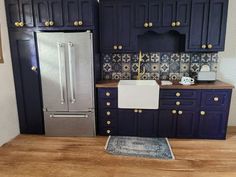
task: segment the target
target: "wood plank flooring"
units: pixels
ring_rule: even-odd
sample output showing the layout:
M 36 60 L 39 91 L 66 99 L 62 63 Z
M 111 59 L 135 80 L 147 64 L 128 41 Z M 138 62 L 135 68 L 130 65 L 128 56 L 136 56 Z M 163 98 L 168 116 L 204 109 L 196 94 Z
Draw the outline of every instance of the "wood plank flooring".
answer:
M 176 159 L 171 161 L 131 157 L 115 156 L 110 155 L 104 152 L 104 146 L 106 141 L 106 137 L 85 138 L 57 138 L 38 136 L 21 135 L 12 141 L 0 148 L 0 177 L 150 177 L 165 177 L 169 176 L 178 177 L 236 177 L 236 127 L 231 127 L 226 141 L 208 140 L 187 140 L 171 139 L 170 143 L 174 152 Z

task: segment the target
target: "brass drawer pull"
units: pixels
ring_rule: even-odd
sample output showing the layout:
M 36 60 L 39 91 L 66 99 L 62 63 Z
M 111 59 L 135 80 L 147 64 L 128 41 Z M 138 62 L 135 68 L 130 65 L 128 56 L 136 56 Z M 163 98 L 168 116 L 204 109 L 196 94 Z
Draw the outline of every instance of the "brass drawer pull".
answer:
M 49 24 L 50 26 L 54 26 L 54 22 L 52 21 L 50 21 Z
M 174 27 L 176 26 L 176 22 L 172 22 L 171 26 Z
M 178 111 L 178 114 L 181 115 L 183 114 L 183 111 Z
M 111 121 L 108 121 L 106 122 L 108 126 L 109 125 L 111 124 Z
M 203 46 L 202 44 L 202 49 L 206 49 L 207 46 L 204 44 Z
M 78 21 L 78 25 L 81 26 L 83 25 L 83 21 Z
M 79 22 L 77 21 L 75 21 L 74 24 L 74 26 L 79 26 Z
M 137 112 L 141 113 L 144 111 L 140 110 Z
M 176 26 L 180 26 L 181 24 L 180 20 L 179 22 L 178 20 L 176 23 Z
M 177 101 L 176 104 L 177 106 L 181 105 L 181 102 Z
M 200 113 L 203 117 L 204 115 L 205 117 L 206 113 L 205 111 L 201 111 Z
M 111 95 L 110 92 L 106 92 L 106 96 L 109 97 Z
M 117 45 L 114 45 L 113 48 L 115 50 L 119 49 L 118 48 Z
M 50 25 L 50 23 L 51 22 L 47 21 L 43 24 L 47 27 L 51 26 Z
M 213 47 L 213 45 L 212 44 L 208 44 L 208 47 L 207 45 L 208 49 L 212 49 Z
M 24 22 L 20 22 L 19 25 L 20 27 L 24 27 Z
M 180 97 L 181 95 L 178 91 L 176 94 L 176 97 Z
M 136 113 L 138 113 L 138 110 L 136 109 L 133 111 Z
M 150 25 L 146 22 L 144 24 L 145 29 L 146 28 Z
M 122 50 L 123 48 L 122 44 L 121 46 L 120 44 L 118 47 L 119 50 Z
M 111 130 L 108 130 L 106 131 L 108 135 L 109 134 L 111 133 Z
M 107 116 L 110 116 L 111 114 L 110 110 L 109 112 L 108 110 L 106 113 Z
M 153 23 L 151 22 L 149 22 L 149 27 L 153 27 Z
M 107 102 L 106 105 L 109 106 L 112 104 L 109 102 Z
M 172 114 L 177 114 L 177 111 L 176 110 L 172 110 Z
M 219 101 L 219 98 L 218 97 L 214 97 L 214 101 L 217 102 Z

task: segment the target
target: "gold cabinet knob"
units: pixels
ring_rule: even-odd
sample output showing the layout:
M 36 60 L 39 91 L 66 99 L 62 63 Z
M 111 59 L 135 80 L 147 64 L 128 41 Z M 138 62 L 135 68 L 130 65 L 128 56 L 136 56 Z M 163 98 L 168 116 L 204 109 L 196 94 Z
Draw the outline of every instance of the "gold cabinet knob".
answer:
M 200 113 L 202 116 L 206 115 L 206 112 L 205 111 L 201 111 Z
M 110 92 L 106 92 L 106 96 L 109 97 L 111 95 Z
M 172 114 L 176 114 L 178 112 L 176 110 L 172 110 Z
M 141 113 L 144 111 L 140 110 L 137 112 Z
M 74 26 L 79 26 L 79 22 L 77 21 L 75 21 L 74 24 Z
M 181 95 L 178 91 L 176 94 L 176 97 L 180 97 Z
M 136 113 L 138 113 L 138 110 L 136 109 L 133 111 Z
M 148 26 L 150 27 L 153 27 L 153 23 L 151 22 L 150 21 Z
M 33 71 L 37 71 L 37 67 L 36 66 L 32 66 L 31 69 Z
M 180 20 L 179 22 L 178 20 L 176 23 L 176 26 L 180 26 L 181 24 Z
M 54 26 L 54 22 L 52 21 L 50 21 L 49 24 L 50 26 Z
M 181 115 L 183 114 L 183 111 L 178 111 L 178 114 Z
M 172 22 L 171 26 L 174 27 L 176 26 L 176 22 Z
M 144 24 L 145 29 L 146 28 L 150 25 L 146 22 Z
M 217 102 L 219 101 L 219 98 L 218 97 L 214 97 L 214 101 Z
M 50 26 L 50 22 L 48 21 L 47 21 L 43 24 L 47 27 Z
M 119 45 L 118 48 L 120 50 L 122 50 L 123 46 L 121 45 Z
M 207 45 L 208 49 L 212 49 L 213 47 L 213 45 L 212 44 L 208 44 L 208 47 Z
M 111 130 L 108 130 L 106 131 L 108 135 L 109 134 L 111 133 Z
M 111 124 L 111 121 L 107 121 L 106 124 L 109 125 Z
M 110 113 L 112 112 L 108 111 L 106 112 L 107 116 L 110 116 L 112 114 Z
M 82 26 L 83 25 L 83 21 L 78 21 L 79 26 Z
M 115 50 L 119 49 L 118 48 L 117 45 L 114 45 L 113 48 Z
M 15 22 L 15 26 L 18 27 L 20 26 L 20 23 L 19 22 Z
M 19 25 L 20 27 L 24 27 L 24 22 L 20 22 Z
M 106 105 L 109 106 L 112 104 L 109 102 L 107 102 Z
M 176 104 L 177 106 L 181 105 L 181 102 L 177 101 Z
M 202 45 L 202 49 L 206 49 L 207 46 L 204 44 Z

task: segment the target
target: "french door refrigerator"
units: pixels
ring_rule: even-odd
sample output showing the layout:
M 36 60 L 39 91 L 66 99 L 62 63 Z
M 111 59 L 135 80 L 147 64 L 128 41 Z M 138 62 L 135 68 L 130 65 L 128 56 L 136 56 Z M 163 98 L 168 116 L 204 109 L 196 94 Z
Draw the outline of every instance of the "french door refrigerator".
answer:
M 45 134 L 49 136 L 91 136 L 95 135 L 94 85 L 93 62 L 93 41 L 91 32 L 78 32 L 74 33 L 58 32 L 37 32 L 37 39 L 39 58 L 41 77 L 42 88 L 45 129 Z

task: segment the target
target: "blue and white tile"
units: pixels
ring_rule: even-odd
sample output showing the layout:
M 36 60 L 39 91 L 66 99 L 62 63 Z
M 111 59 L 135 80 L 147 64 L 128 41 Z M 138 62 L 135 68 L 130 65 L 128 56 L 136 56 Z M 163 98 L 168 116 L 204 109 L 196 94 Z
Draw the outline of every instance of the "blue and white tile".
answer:
M 212 53 L 211 55 L 211 59 L 212 63 L 218 63 L 218 53 Z
M 150 57 L 149 53 L 143 53 L 142 56 L 142 63 L 146 63 L 150 61 Z
M 180 71 L 180 63 L 178 62 L 171 62 L 169 65 L 170 70 L 169 68 L 170 73 L 179 73 Z
M 150 58 L 152 63 L 160 63 L 160 53 L 150 53 Z
M 212 63 L 211 66 L 211 71 L 217 72 L 218 68 L 218 63 Z
M 195 54 L 191 54 L 191 63 L 199 63 L 201 60 L 201 54 L 199 54 L 193 53 Z
M 158 63 L 151 63 L 151 72 L 159 72 L 160 70 L 160 64 Z
M 138 63 L 132 63 L 132 71 L 133 73 L 137 73 L 138 71 Z
M 112 67 L 110 63 L 104 63 L 103 66 L 103 71 L 106 72 L 111 72 L 112 71 Z
M 131 58 L 132 61 L 130 62 L 134 63 L 138 63 L 138 56 L 140 55 L 136 54 L 133 54 Z
M 160 72 L 169 72 L 170 66 L 169 68 L 169 63 L 161 63 L 160 68 Z
M 158 73 L 150 73 L 150 79 L 153 80 L 160 80 L 160 74 Z
M 181 61 L 180 66 L 180 73 L 184 73 L 189 72 L 190 67 L 190 63 L 182 63 Z
M 112 58 L 112 55 L 110 54 L 103 54 L 102 56 L 103 62 L 107 63 L 111 62 Z
M 106 73 L 108 72 L 103 72 L 102 78 L 105 80 L 111 80 L 112 78 L 112 73 L 111 72 L 109 73 L 110 72 Z
M 163 53 L 159 54 L 161 55 L 161 61 L 160 59 L 161 63 L 168 63 L 170 61 L 171 55 L 170 53 Z
M 180 54 L 178 53 L 175 53 L 171 54 L 170 62 L 172 63 L 175 62 L 180 62 Z
M 112 71 L 115 72 L 121 72 L 122 70 L 122 64 L 120 63 L 112 63 Z
M 198 63 L 192 63 L 190 67 L 190 71 L 193 72 L 199 72 L 200 70 L 200 64 Z
M 123 72 L 121 76 L 121 79 L 126 80 L 130 80 L 131 78 L 131 73 L 129 72 Z
M 122 61 L 122 57 L 121 54 L 113 54 L 112 57 L 112 62 L 115 63 L 120 63 Z
M 167 73 L 161 73 L 160 76 L 160 80 L 169 80 L 169 74 Z
M 169 79 L 172 80 L 180 80 L 180 73 L 169 73 Z
M 112 75 L 112 79 L 115 80 L 120 80 L 121 78 L 121 74 L 122 76 L 121 72 L 113 72 Z
M 206 63 L 211 62 L 211 54 L 207 53 L 202 53 L 201 56 L 201 63 Z
M 145 72 L 151 72 L 152 71 L 151 64 L 152 63 L 144 63 L 141 65 L 141 69 L 142 71 L 145 67 Z
M 122 62 L 125 63 L 130 63 L 131 61 L 131 54 L 122 54 Z
M 145 73 L 141 75 L 141 80 L 149 80 L 150 78 L 150 73 Z
M 190 58 L 191 58 L 189 53 L 182 53 L 180 54 L 181 56 L 180 55 L 181 60 L 180 58 L 181 62 L 182 63 L 190 63 Z
M 129 63 L 122 63 L 122 72 L 131 72 L 131 64 Z

